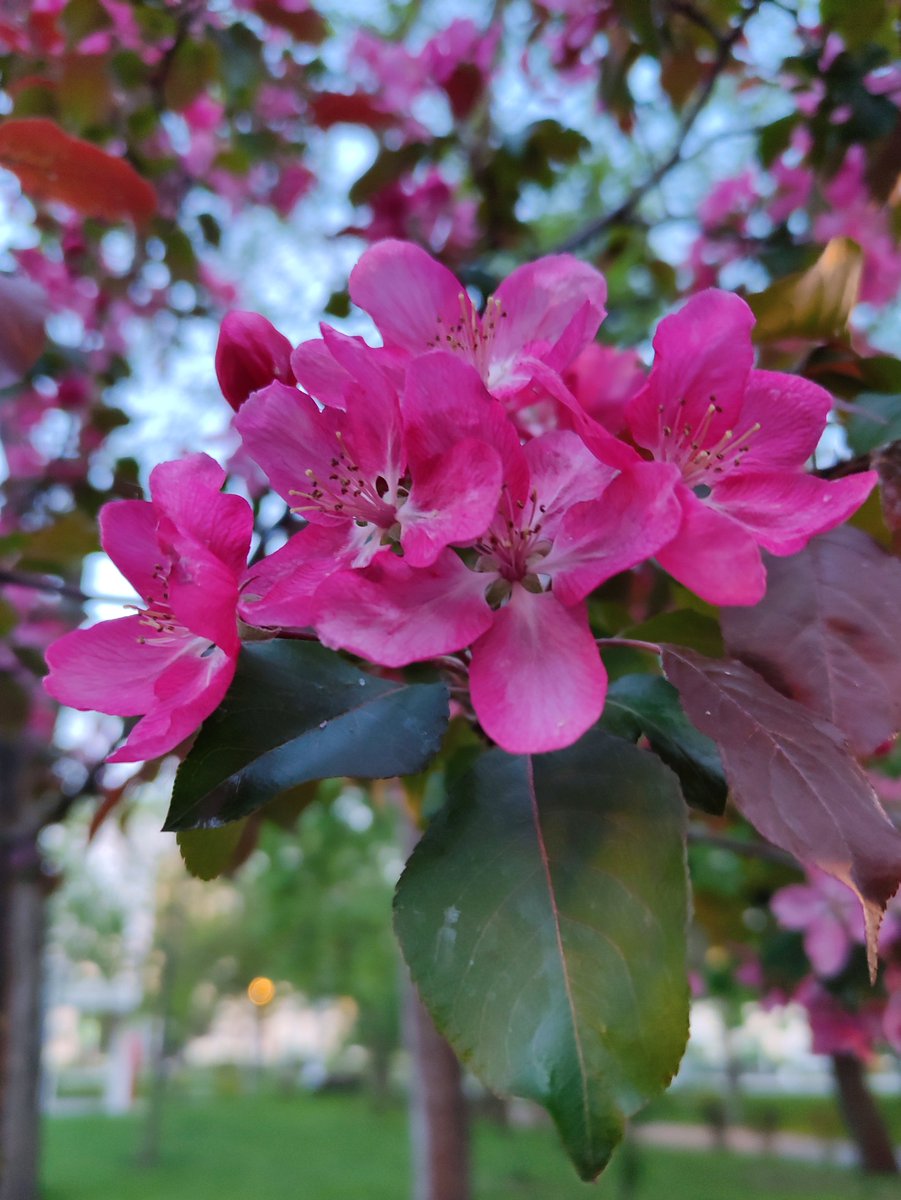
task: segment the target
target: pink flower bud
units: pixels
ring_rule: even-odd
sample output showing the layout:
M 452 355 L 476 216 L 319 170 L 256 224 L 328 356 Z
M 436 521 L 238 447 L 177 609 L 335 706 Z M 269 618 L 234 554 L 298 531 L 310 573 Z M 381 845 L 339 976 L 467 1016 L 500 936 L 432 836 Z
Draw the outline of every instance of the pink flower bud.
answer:
M 250 394 L 277 380 L 292 385 L 296 382 L 290 363 L 291 343 L 264 317 L 254 312 L 234 311 L 226 315 L 222 323 L 215 358 L 215 368 L 219 385 L 227 401 L 237 411 Z

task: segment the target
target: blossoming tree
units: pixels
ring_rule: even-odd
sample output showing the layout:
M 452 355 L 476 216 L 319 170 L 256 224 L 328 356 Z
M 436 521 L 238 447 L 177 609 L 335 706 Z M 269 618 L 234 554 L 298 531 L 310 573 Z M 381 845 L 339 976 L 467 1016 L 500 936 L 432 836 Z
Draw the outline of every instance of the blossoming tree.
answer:
M 327 778 L 402 779 L 409 812 L 423 833 L 396 888 L 395 929 L 412 976 L 440 1031 L 488 1087 L 542 1103 L 583 1179 L 602 1172 L 631 1117 L 672 1080 L 688 1037 L 686 834 L 731 819 L 847 890 L 861 908 L 870 975 L 875 978 L 881 917 L 901 881 L 901 836 L 861 766 L 899 732 L 898 565 L 898 360 L 877 352 L 901 275 L 890 200 L 897 180 L 898 82 L 890 53 L 897 17 L 886 3 L 865 32 L 828 2 L 816 27 L 789 16 L 795 51 L 771 69 L 753 56 L 755 21 L 784 20 L 766 4 L 544 4 L 479 25 L 460 19 L 414 45 L 340 29 L 354 91 L 336 90 L 323 61 L 297 49 L 330 36 L 319 15 L 302 3 L 250 1 L 210 15 L 202 5 L 163 5 L 166 22 L 106 0 L 97 6 L 50 4 L 3 34 L 12 47 L 40 55 L 49 75 L 16 79 L 13 116 L 0 125 L 0 157 L 30 194 L 106 221 L 129 216 L 140 230 L 161 201 L 170 278 L 188 242 L 195 282 L 222 300 L 198 248 L 223 232 L 213 215 L 190 208 L 203 181 L 240 205 L 249 199 L 289 211 L 314 184 L 305 136 L 349 124 L 366 129 L 378 148 L 349 198 L 369 211 L 343 233 L 372 241 L 328 306 L 336 320 L 352 305 L 373 319 L 369 338 L 328 325 L 296 346 L 262 315 L 237 309 L 223 320 L 215 367 L 239 444 L 232 475 L 200 449 L 152 468 L 148 499 L 113 498 L 100 509 L 100 543 L 137 593 L 132 614 L 68 632 L 48 648 L 45 693 L 68 706 L 136 720 L 109 760 L 126 764 L 182 754 L 166 825 L 188 846 L 231 846 L 286 790 Z M 497 115 L 513 48 L 530 87 L 586 84 L 600 96 L 611 138 L 640 121 L 642 65 L 654 64 L 671 118 L 671 148 L 607 202 L 605 146 L 550 116 L 508 133 Z M 722 178 L 687 224 L 681 262 L 654 249 L 673 216 L 656 192 L 686 162 L 704 110 L 734 86 L 765 95 L 776 83 L 789 108 L 725 133 L 754 143 L 741 175 Z M 86 42 L 136 104 L 105 152 L 60 128 L 72 104 L 98 100 L 70 59 Z M 245 68 L 253 29 L 278 30 L 265 70 Z M 592 220 L 579 222 L 566 189 L 606 200 Z M 276 528 L 261 525 L 259 496 L 268 488 L 284 502 Z M 664 308 L 645 356 L 611 342 L 646 339 Z M 429 123 L 440 99 L 453 133 Z M 75 234 L 64 223 L 48 233 L 64 248 Z M 59 284 L 50 262 L 39 264 L 50 294 Z M 94 108 L 79 133 L 106 129 Z M 824 433 L 839 452 L 816 458 Z

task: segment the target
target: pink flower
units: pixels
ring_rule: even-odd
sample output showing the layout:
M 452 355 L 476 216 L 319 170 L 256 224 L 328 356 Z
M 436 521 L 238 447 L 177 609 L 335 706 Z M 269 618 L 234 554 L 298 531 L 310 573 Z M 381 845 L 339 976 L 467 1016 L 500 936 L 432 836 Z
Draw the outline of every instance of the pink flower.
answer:
M 269 200 L 273 208 L 283 217 L 288 217 L 298 202 L 309 192 L 316 182 L 316 177 L 310 169 L 302 164 L 290 163 L 282 167 L 277 181 L 269 195 Z
M 147 605 L 135 614 L 69 633 L 53 644 L 46 654 L 50 672 L 43 683 L 54 699 L 76 708 L 124 716 L 144 715 L 109 761 L 138 761 L 157 757 L 174 749 L 220 704 L 233 676 L 239 648 L 236 615 L 239 579 L 244 569 L 252 531 L 252 511 L 241 497 L 220 493 L 226 473 L 207 455 L 197 454 L 178 462 L 160 464 L 151 474 L 151 501 L 113 501 L 100 511 L 101 540 L 104 548 Z
M 646 370 L 638 354 L 633 350 L 623 350 L 591 342 L 576 358 L 563 373 L 563 380 L 585 412 L 614 435 L 620 435 L 626 428 L 626 405 L 642 388 L 646 380 Z M 566 421 L 566 409 L 560 415 Z
M 542 752 L 571 744 L 600 717 L 606 690 L 606 676 L 589 626 L 585 597 L 607 579 L 653 554 L 673 534 L 680 516 L 672 491 L 675 472 L 659 465 L 641 463 L 620 474 L 597 460 L 573 431 L 553 431 L 505 455 L 505 481 L 499 506 L 466 562 L 446 549 L 422 572 L 394 554 L 379 555 L 367 569 L 331 574 L 316 590 L 311 620 L 322 641 L 393 668 L 471 646 L 470 683 L 473 706 L 486 733 L 509 752 Z M 445 356 L 435 355 L 418 363 L 419 383 L 431 402 L 422 405 L 420 435 L 428 438 L 431 425 L 453 402 L 447 386 Z
M 332 568 L 364 566 L 396 537 L 408 563 L 418 568 L 431 565 L 447 544 L 468 542 L 482 534 L 494 515 L 502 479 L 502 459 L 496 445 L 518 449 L 515 434 L 500 405 L 488 395 L 475 373 L 448 354 L 428 355 L 410 365 L 401 399 L 394 374 L 383 367 L 383 357 L 353 339 L 330 337 L 349 380 L 345 410 L 319 407 L 308 395 L 277 383 L 252 396 L 235 421 L 250 454 L 266 473 L 275 489 L 312 525 L 331 529 L 333 536 L 320 535 L 316 542 L 332 560 Z M 439 410 L 423 377 L 430 383 L 437 375 L 446 394 Z
M 818 479 L 803 470 L 823 431 L 832 403 L 827 392 L 806 380 L 776 372 L 754 370 L 750 333 L 755 318 L 743 299 L 710 289 L 692 298 L 679 312 L 662 320 L 654 339 L 655 361 L 646 386 L 628 405 L 628 422 L 635 442 L 649 451 L 656 460 L 677 465 L 683 478 L 678 493 L 684 516 L 677 536 L 656 555 L 662 567 L 709 603 L 744 605 L 757 603 L 765 593 L 766 579 L 760 548 L 781 556 L 801 551 L 811 536 L 837 526 L 859 507 L 876 482 L 876 472 L 866 472 L 833 482 Z
M 864 941 L 864 931 L 860 908 L 856 898 L 844 884 L 821 872 L 811 872 L 809 883 L 784 887 L 773 895 L 770 904 L 773 913 L 784 928 L 803 932 L 805 951 L 815 972 L 822 977 L 828 978 L 838 973 L 846 964 L 853 945 Z
M 349 230 L 371 241 L 379 241 L 388 238 L 407 238 L 429 247 L 435 252 L 458 253 L 471 247 L 478 240 L 477 205 L 475 199 L 460 199 L 437 168 L 431 168 L 421 181 L 414 181 L 409 175 L 381 189 L 368 201 L 373 217 L 365 228 Z
M 227 401 L 237 411 L 251 393 L 276 380 L 294 383 L 294 376 L 291 366 L 292 344 L 266 318 L 253 312 L 233 311 L 225 316 L 222 323 L 215 356 L 215 366 L 218 382 Z
M 483 32 L 469 19 L 457 19 L 428 42 L 421 53 L 420 59 L 428 75 L 443 88 L 448 97 L 454 117 L 459 120 L 467 117 L 483 93 L 491 70 L 501 33 L 501 24 L 495 24 Z
M 606 285 L 602 275 L 589 265 L 567 255 L 548 256 L 516 269 L 486 302 L 484 316 L 479 316 L 463 286 L 450 271 L 413 244 L 390 240 L 374 245 L 362 257 L 350 276 L 351 299 L 372 316 L 387 347 L 406 356 L 416 356 L 436 348 L 447 350 L 475 366 L 490 393 L 509 402 L 548 370 L 558 375 L 595 334 L 605 314 Z
M 757 199 L 757 191 L 753 174 L 749 169 L 736 176 L 719 181 L 712 189 L 700 206 L 699 214 L 702 227 L 708 230 L 717 228 L 729 222 L 734 224 L 739 230 L 744 230 L 748 213 Z
M 866 159 L 863 147 L 858 145 L 850 148 L 840 169 L 823 189 L 829 207 L 815 218 L 813 232 L 816 239 L 823 243 L 836 236 L 852 237 L 864 251 L 864 269 L 859 298 L 875 305 L 886 304 L 896 298 L 901 281 L 901 253 L 893 233 L 889 214 L 872 200 L 866 182 Z

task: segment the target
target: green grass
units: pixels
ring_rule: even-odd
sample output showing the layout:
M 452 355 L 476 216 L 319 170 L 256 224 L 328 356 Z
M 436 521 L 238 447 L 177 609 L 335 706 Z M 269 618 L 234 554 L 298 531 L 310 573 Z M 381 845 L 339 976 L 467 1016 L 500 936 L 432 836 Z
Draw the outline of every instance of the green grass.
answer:
M 776 1131 L 803 1133 L 822 1138 L 848 1138 L 847 1130 L 832 1096 L 790 1096 L 775 1094 L 771 1095 L 743 1095 L 738 1102 L 737 1122 L 753 1129 L 770 1128 Z M 692 1124 L 707 1124 L 710 1104 L 722 1099 L 712 1092 L 674 1089 L 668 1092 L 648 1106 L 642 1115 L 642 1120 L 686 1122 Z M 901 1143 L 901 1095 L 876 1096 L 876 1101 L 896 1142 Z
M 139 1168 L 134 1162 L 141 1129 L 139 1118 L 70 1117 L 47 1122 L 44 1174 L 46 1200 L 334 1200 L 403 1200 L 409 1195 L 406 1117 L 401 1107 L 377 1113 L 360 1098 L 267 1096 L 212 1100 L 194 1104 L 174 1100 L 166 1114 L 162 1161 L 156 1168 Z M 726 1154 L 684 1154 L 641 1149 L 637 1161 L 638 1185 L 632 1200 L 846 1200 L 898 1200 L 897 1182 L 867 1184 L 856 1175 L 842 1170 L 742 1158 Z M 622 1200 L 623 1163 L 615 1160 L 598 1187 L 580 1184 L 550 1130 L 504 1131 L 482 1125 L 477 1132 L 475 1154 L 476 1200 L 568 1200 L 581 1197 Z

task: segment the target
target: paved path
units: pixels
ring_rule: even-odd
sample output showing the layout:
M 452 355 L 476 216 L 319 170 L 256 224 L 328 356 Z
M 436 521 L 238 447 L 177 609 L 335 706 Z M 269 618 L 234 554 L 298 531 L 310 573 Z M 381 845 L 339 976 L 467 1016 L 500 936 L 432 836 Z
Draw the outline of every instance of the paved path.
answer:
M 720 1141 L 707 1126 L 667 1122 L 636 1123 L 631 1128 L 631 1135 L 640 1143 L 676 1150 L 709 1150 L 722 1147 L 739 1154 L 756 1155 L 825 1164 L 838 1164 L 850 1166 L 856 1164 L 856 1155 L 852 1144 L 846 1140 L 826 1139 L 799 1133 L 783 1132 L 766 1135 L 747 1127 L 729 1127 Z

